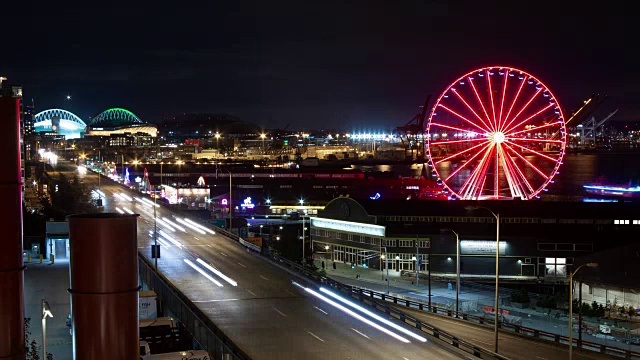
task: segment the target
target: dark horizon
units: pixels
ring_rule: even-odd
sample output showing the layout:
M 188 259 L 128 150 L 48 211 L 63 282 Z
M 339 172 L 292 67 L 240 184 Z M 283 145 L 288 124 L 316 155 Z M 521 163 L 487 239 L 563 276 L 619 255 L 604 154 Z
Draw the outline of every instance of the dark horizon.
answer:
M 15 36 L 5 36 L 0 64 L 0 76 L 7 77 L 9 83 L 23 84 L 25 100 L 34 99 L 37 111 L 57 107 L 72 111 L 85 120 L 110 107 L 124 107 L 151 123 L 183 113 L 227 113 L 265 128 L 285 127 L 304 129 L 328 127 L 350 129 L 385 129 L 403 125 L 415 115 L 429 93 L 435 99 L 449 83 L 472 69 L 496 65 L 511 66 L 527 71 L 545 83 L 557 96 L 567 115 L 595 92 L 610 97 L 597 112 L 600 117 L 620 107 L 613 120 L 626 121 L 640 120 L 640 106 L 637 102 L 640 73 L 635 69 L 627 40 L 634 39 L 624 9 L 598 8 L 585 13 L 570 6 L 549 8 L 549 4 L 513 5 L 509 11 L 495 4 L 453 5 L 439 1 L 402 3 L 382 1 L 355 3 L 326 2 L 314 6 L 292 2 L 269 3 L 251 2 L 217 4 L 202 8 L 150 8 L 141 6 L 122 9 L 83 4 L 84 8 L 50 3 L 26 9 L 16 4 L 7 5 L 21 16 L 7 17 L 8 29 L 20 29 Z

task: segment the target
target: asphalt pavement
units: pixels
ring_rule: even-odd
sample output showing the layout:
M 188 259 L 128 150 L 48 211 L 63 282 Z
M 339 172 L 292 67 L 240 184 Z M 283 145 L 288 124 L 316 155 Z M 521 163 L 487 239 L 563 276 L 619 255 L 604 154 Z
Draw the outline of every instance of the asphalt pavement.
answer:
M 253 359 L 376 359 L 380 358 L 413 360 L 426 358 L 447 359 L 463 357 L 457 351 L 443 345 L 440 341 L 430 338 L 423 342 L 381 323 L 366 316 L 368 323 L 351 315 L 329 302 L 319 298 L 315 294 L 326 296 L 314 285 L 272 264 L 225 237 L 197 231 L 185 224 L 182 216 L 162 207 L 156 207 L 156 218 L 163 255 L 158 261 L 158 269 L 190 299 L 211 318 L 216 325 Z M 154 217 L 153 206 L 142 200 L 143 195 L 127 191 L 120 186 L 103 180 L 100 189 L 104 196 L 94 192 L 94 196 L 103 197 L 104 212 L 126 212 L 139 213 L 138 230 L 139 251 L 150 258 L 150 246 L 153 242 Z M 82 180 L 92 188 L 97 189 L 97 175 L 89 174 Z M 394 324 L 415 334 L 424 335 L 404 324 L 391 319 Z M 211 271 L 204 264 L 214 267 L 218 272 Z M 381 313 L 383 318 L 392 319 Z M 192 265 L 200 269 L 199 273 Z

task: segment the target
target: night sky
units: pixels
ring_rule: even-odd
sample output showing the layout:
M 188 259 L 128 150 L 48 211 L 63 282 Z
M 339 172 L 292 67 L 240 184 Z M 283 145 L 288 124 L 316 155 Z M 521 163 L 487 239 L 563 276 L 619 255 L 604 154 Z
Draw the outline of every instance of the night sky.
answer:
M 542 1 L 503 6 L 488 2 L 340 1 L 297 1 L 282 2 L 254 1 L 211 2 L 205 7 L 194 6 L 188 1 L 177 1 L 170 7 L 161 7 L 165 2 L 114 7 L 49 1 L 39 6 L 4 4 L 0 45 L 0 75 L 23 85 L 26 99 L 34 98 L 38 111 L 53 107 L 65 108 L 85 119 L 111 107 L 126 107 L 147 122 L 155 122 L 185 112 L 229 113 L 269 129 L 290 124 L 290 128 L 390 129 L 403 124 L 413 117 L 427 94 L 437 97 L 448 84 L 471 69 L 489 65 L 506 65 L 526 70 L 547 84 L 567 111 L 574 110 L 583 99 L 596 92 L 610 96 L 600 111 L 606 113 L 620 107 L 616 120 L 640 120 L 640 73 L 637 53 L 637 23 L 630 8 L 614 7 L 611 2 L 597 2 L 598 8 L 589 8 L 590 2 L 581 2 L 582 11 L 572 6 L 558 7 L 559 1 Z M 68 93 L 73 97 L 70 103 L 65 100 Z

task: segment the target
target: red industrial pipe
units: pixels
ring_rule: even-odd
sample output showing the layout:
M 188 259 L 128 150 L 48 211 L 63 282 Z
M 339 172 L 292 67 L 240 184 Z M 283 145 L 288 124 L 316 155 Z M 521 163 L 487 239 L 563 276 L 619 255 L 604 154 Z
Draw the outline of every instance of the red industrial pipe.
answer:
M 24 272 L 22 233 L 22 184 L 20 158 L 19 124 L 20 118 L 20 98 L 4 97 L 0 96 L 0 143 L 3 149 L 3 159 L 0 166 L 0 197 L 1 201 L 0 224 L 3 234 L 0 238 L 0 359 L 25 359 L 24 307 Z
M 74 359 L 108 360 L 113 359 L 139 359 L 139 299 L 137 241 L 137 215 L 107 213 L 73 215 L 69 216 L 70 254 L 70 284 Z

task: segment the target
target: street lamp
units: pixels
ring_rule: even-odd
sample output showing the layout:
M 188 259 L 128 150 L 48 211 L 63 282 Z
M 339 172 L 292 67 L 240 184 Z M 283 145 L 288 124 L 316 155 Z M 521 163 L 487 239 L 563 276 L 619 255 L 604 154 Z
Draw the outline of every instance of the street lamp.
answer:
M 220 133 L 218 132 L 217 131 L 215 135 L 216 141 L 216 148 L 217 152 L 216 157 L 219 157 L 220 150 L 219 149 L 219 143 Z
M 263 226 L 262 223 L 259 227 L 259 232 L 261 238 L 262 236 L 262 230 Z
M 229 200 L 228 205 L 229 203 L 229 231 L 233 232 L 232 231 L 232 173 L 228 170 L 226 170 L 229 175 Z
M 458 317 L 459 307 L 459 300 L 460 278 L 460 245 L 459 236 L 457 232 L 451 229 L 441 229 L 441 232 L 445 232 L 450 231 L 455 235 L 456 239 L 456 298 L 455 307 L 456 317 Z
M 576 270 L 570 273 L 570 279 L 569 283 L 570 287 L 569 295 L 570 293 L 569 302 L 569 360 L 573 359 L 572 358 L 573 341 L 572 332 L 572 316 L 573 294 L 573 277 L 582 267 L 586 266 L 591 268 L 595 268 L 599 265 L 596 263 L 585 263 L 576 268 Z
M 384 249 L 385 253 L 384 255 L 380 255 L 383 257 L 385 261 L 385 265 L 387 276 L 386 280 L 387 284 L 387 295 L 390 293 L 389 288 L 389 276 L 388 257 L 387 248 L 385 245 Z
M 48 302 L 44 299 L 41 300 L 42 318 L 43 339 L 42 348 L 43 353 L 42 358 L 46 360 L 46 318 L 49 317 L 53 318 L 53 316 Z
M 264 141 L 265 143 L 266 134 L 264 133 L 263 132 L 260 136 L 262 140 L 262 149 L 264 155 L 265 152 L 265 148 Z
M 494 308 L 495 312 L 494 329 L 494 343 L 494 352 L 498 354 L 498 332 L 499 310 L 499 246 L 499 233 L 500 217 L 499 213 L 495 213 L 490 209 L 486 207 L 482 206 L 466 206 L 465 209 L 471 211 L 480 209 L 484 209 L 488 211 L 493 215 L 496 220 L 496 239 L 495 262 L 495 295 Z

